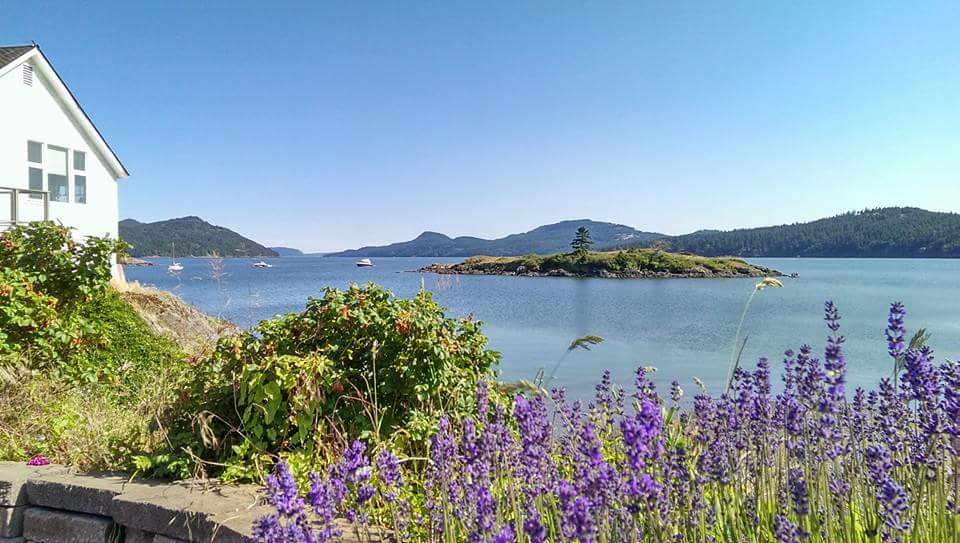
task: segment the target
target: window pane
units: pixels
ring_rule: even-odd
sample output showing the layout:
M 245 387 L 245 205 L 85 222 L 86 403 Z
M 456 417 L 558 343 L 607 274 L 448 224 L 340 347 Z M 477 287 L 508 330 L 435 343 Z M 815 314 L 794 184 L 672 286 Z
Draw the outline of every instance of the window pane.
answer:
M 75 178 L 75 202 L 80 204 L 86 203 L 86 177 L 78 175 Z
M 85 153 L 81 151 L 73 151 L 74 165 L 74 170 L 85 171 Z
M 50 193 L 50 200 L 57 202 L 69 202 L 68 191 L 68 184 L 67 177 L 63 175 L 48 174 L 48 189 Z
M 43 191 L 43 173 L 41 168 L 29 168 L 29 189 L 32 190 Z M 42 199 L 42 195 L 38 194 L 30 194 L 30 198 L 37 199 Z
M 28 161 L 36 163 L 42 163 L 42 144 L 37 142 L 28 141 Z
M 67 176 L 67 149 L 52 146 L 48 146 L 46 154 L 45 168 L 48 174 L 53 174 L 61 176 Z

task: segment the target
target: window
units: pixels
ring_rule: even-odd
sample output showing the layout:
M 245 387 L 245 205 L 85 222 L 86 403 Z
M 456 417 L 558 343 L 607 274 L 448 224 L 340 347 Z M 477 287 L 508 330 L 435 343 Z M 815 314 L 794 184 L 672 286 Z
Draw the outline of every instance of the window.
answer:
M 75 202 L 81 204 L 86 204 L 86 176 L 76 175 L 75 178 L 74 190 L 75 198 Z
M 29 167 L 29 190 L 43 191 L 43 171 L 39 168 Z M 42 195 L 38 194 L 30 194 L 30 198 L 35 199 L 42 199 Z
M 35 163 L 42 163 L 43 161 L 42 143 L 30 141 L 28 141 L 28 161 Z
M 50 194 L 50 200 L 56 202 L 69 202 L 68 187 L 67 177 L 63 175 L 52 174 L 48 174 L 48 187 Z
M 67 149 L 48 145 L 47 150 L 45 164 L 45 169 L 47 173 L 47 188 L 50 193 L 50 200 L 56 202 L 69 202 L 69 192 L 67 172 Z
M 34 77 L 34 70 L 32 66 L 28 64 L 23 64 L 22 69 L 23 83 L 28 86 L 32 86 Z
M 81 171 L 85 171 L 85 153 L 81 151 L 73 151 L 73 165 L 75 170 Z

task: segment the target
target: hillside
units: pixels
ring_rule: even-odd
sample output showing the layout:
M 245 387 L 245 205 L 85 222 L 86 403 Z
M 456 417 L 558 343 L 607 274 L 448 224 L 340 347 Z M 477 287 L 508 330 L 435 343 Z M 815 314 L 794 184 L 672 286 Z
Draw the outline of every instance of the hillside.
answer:
M 122 220 L 119 224 L 119 237 L 133 246 L 129 251 L 130 255 L 135 257 L 154 256 L 171 256 L 171 249 L 175 246 L 176 256 L 205 256 L 218 255 L 224 257 L 247 257 L 278 256 L 278 253 L 224 227 L 216 226 L 193 216 L 149 223 L 144 223 L 131 219 Z
M 654 249 L 631 249 L 622 251 L 590 252 L 583 258 L 567 253 L 561 253 L 543 256 L 531 255 L 519 257 L 500 257 L 476 256 L 455 264 L 433 264 L 418 271 L 446 274 L 578 277 L 629 278 L 715 278 L 780 276 L 780 272 L 764 267 L 752 265 L 738 258 L 722 257 L 717 258 L 672 253 Z
M 765 257 L 960 257 L 960 215 L 953 213 L 932 212 L 916 208 L 902 208 L 896 207 L 853 212 L 805 223 L 726 231 L 703 231 L 638 243 L 627 243 L 623 246 L 657 246 L 669 251 L 685 251 L 708 256 L 727 255 Z
M 305 254 L 298 249 L 286 247 L 268 247 L 275 252 L 280 256 L 284 257 L 289 256 L 302 256 Z
M 466 236 L 454 238 L 435 232 L 424 232 L 413 240 L 384 246 L 371 246 L 330 254 L 326 256 L 369 257 L 431 256 L 436 257 L 487 255 L 496 256 L 534 254 L 548 254 L 568 251 L 570 242 L 579 226 L 583 226 L 589 229 L 596 248 L 601 249 L 637 241 L 644 242 L 663 237 L 662 234 L 643 232 L 624 225 L 586 220 L 570 220 L 539 227 L 526 233 L 513 234 L 502 238 L 490 240 Z
M 528 232 L 491 240 L 465 236 L 454 238 L 435 232 L 425 232 L 411 241 L 333 253 L 328 256 L 377 256 L 465 257 L 478 255 L 501 256 L 560 253 L 569 251 L 569 243 L 578 227 L 583 225 L 590 230 L 594 249 L 604 251 L 642 247 L 655 247 L 674 252 L 687 252 L 708 256 L 775 257 L 960 257 L 960 214 L 928 211 L 919 208 L 891 207 L 847 213 L 810 222 L 724 231 L 712 229 L 703 229 L 689 234 L 673 236 L 640 231 L 624 225 L 586 220 L 566 221 L 537 228 Z

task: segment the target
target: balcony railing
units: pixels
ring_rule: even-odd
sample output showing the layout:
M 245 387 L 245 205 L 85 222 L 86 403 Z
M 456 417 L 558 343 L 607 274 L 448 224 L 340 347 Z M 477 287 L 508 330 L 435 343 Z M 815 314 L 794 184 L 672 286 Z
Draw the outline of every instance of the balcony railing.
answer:
M 4 230 L 13 225 L 49 220 L 49 193 L 45 191 L 10 187 L 0 187 L 0 230 Z M 6 206 L 4 198 L 6 198 Z

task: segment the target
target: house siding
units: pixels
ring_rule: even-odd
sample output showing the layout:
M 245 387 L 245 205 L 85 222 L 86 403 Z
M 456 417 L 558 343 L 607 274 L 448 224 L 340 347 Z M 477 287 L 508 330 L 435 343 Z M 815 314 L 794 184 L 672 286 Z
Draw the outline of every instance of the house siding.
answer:
M 68 175 L 69 202 L 49 202 L 50 219 L 74 228 L 77 239 L 92 235 L 118 237 L 118 193 L 115 179 L 101 157 L 93 150 L 94 146 L 66 112 L 39 69 L 34 70 L 32 87 L 23 83 L 22 66 L 17 65 L 0 77 L 0 186 L 27 189 L 29 184 L 27 141 L 44 143 L 44 154 L 47 144 L 68 149 L 67 171 Z M 41 202 L 21 199 L 21 219 L 33 219 L 42 217 Z M 86 175 L 86 204 L 76 203 L 75 175 Z M 74 150 L 85 152 L 85 171 L 75 171 L 73 157 Z M 4 197 L 0 202 L 0 220 L 8 220 L 8 200 Z M 48 190 L 46 172 L 44 170 L 44 189 Z

